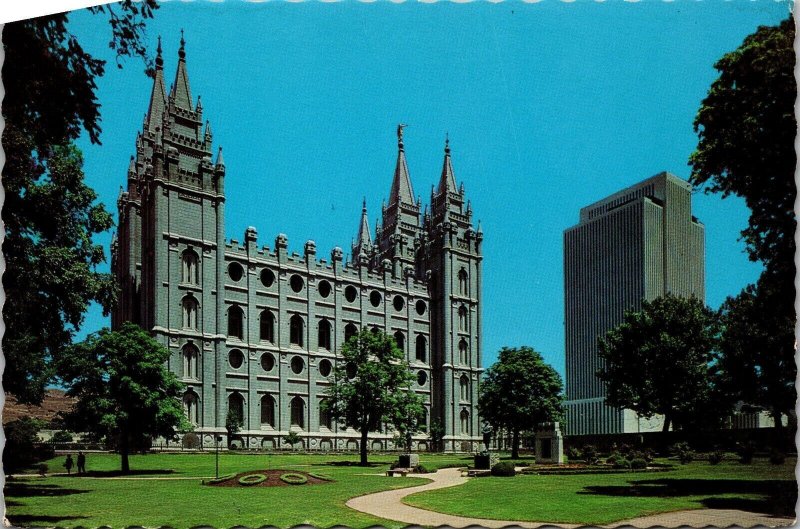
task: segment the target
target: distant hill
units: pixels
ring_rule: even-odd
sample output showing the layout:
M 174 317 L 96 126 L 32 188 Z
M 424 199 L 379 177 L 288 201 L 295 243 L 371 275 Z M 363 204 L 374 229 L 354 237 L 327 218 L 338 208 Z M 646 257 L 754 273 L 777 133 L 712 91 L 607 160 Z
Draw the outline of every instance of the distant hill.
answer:
M 36 406 L 20 404 L 17 401 L 12 395 L 6 394 L 5 406 L 2 412 L 2 423 L 4 424 L 23 417 L 29 416 L 51 423 L 57 419 L 58 412 L 67 412 L 74 404 L 77 400 L 65 395 L 65 391 L 56 389 L 47 390 L 41 406 Z

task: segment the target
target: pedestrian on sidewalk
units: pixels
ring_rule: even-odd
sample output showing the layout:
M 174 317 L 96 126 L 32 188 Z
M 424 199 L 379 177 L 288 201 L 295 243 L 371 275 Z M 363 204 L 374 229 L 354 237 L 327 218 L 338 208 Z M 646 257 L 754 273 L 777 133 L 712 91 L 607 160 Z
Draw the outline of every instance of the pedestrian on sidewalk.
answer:
M 64 466 L 69 474 L 71 474 L 71 470 L 73 466 L 73 460 L 71 454 L 68 454 L 64 464 Z
M 85 474 L 86 472 L 85 463 L 86 465 L 86 458 L 85 454 L 81 451 L 79 451 L 77 458 L 77 473 L 80 474 Z

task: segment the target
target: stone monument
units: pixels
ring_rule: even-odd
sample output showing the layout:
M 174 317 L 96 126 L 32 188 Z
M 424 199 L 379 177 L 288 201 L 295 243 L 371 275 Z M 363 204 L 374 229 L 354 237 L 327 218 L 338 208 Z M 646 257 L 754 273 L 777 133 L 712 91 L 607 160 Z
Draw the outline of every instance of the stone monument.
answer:
M 484 450 L 474 456 L 474 466 L 476 470 L 490 470 L 495 463 L 499 462 L 499 456 L 495 453 L 491 453 L 489 450 L 489 446 L 493 430 L 491 425 L 486 424 L 482 430 L 484 447 Z
M 550 423 L 540 423 L 537 427 L 535 434 L 536 463 L 564 464 L 563 447 L 563 438 L 558 421 Z

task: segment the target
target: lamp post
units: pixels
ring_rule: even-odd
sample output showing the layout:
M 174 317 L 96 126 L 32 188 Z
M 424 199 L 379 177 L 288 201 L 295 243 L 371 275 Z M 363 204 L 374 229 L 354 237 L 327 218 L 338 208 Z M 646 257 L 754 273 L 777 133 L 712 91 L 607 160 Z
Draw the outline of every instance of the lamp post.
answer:
M 215 436 L 216 444 L 216 455 L 215 460 L 216 458 L 215 465 L 215 478 L 219 478 L 219 444 L 221 440 L 221 436 L 217 435 Z

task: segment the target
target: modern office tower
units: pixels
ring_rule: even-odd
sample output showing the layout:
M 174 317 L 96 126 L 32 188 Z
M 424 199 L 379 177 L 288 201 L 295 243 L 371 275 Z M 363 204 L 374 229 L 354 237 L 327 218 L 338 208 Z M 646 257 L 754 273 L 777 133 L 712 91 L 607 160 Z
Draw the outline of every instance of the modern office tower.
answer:
M 665 171 L 581 209 L 579 223 L 564 232 L 566 390 L 567 400 L 567 434 L 572 435 L 643 432 L 662 429 L 663 421 L 657 417 L 647 420 L 639 418 L 632 410 L 620 410 L 605 405 L 605 386 L 595 375 L 601 364 L 597 352 L 598 338 L 622 322 L 625 311 L 640 308 L 642 300 L 650 300 L 669 293 L 680 296 L 695 296 L 704 300 L 704 226 L 691 214 L 691 187 L 689 183 Z

